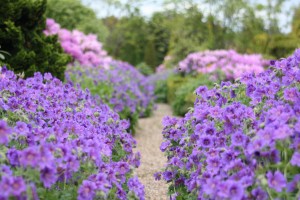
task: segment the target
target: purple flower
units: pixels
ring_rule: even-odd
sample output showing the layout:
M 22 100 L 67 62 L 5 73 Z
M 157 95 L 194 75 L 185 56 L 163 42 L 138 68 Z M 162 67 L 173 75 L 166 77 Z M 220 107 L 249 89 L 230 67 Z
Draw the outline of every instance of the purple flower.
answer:
M 239 132 L 236 133 L 231 136 L 231 141 L 234 146 L 243 146 L 245 145 L 246 137 L 243 133 Z
M 209 148 L 213 146 L 213 144 L 214 146 L 213 141 L 211 136 L 205 136 L 201 137 L 199 142 L 198 145 L 199 147 L 204 148 Z
M 1 174 L 6 175 L 12 175 L 13 174 L 9 166 L 5 165 L 0 165 L 0 170 Z
M 216 157 L 214 158 L 209 158 L 207 161 L 207 170 L 211 171 L 215 173 L 219 170 L 221 165 L 220 160 L 220 159 Z
M 138 199 L 142 200 L 146 199 L 144 197 L 145 192 L 144 191 L 144 187 L 139 181 L 137 177 L 134 177 L 129 179 L 127 184 L 130 191 L 133 191 Z
M 276 171 L 273 175 L 273 173 L 269 171 L 266 176 L 267 176 L 268 182 L 269 187 L 274 189 L 275 191 L 280 192 L 281 192 L 283 188 L 285 188 L 287 184 L 286 181 L 286 180 L 283 174 L 279 171 Z
M 0 121 L 0 144 L 7 144 L 8 142 L 8 137 L 11 132 L 11 130 L 8 126 L 6 122 L 7 121 L 1 120 Z
M 244 194 L 244 189 L 240 183 L 238 182 L 232 181 L 228 181 L 228 195 L 229 199 L 236 200 L 241 200 L 243 198 Z
M 167 181 L 169 181 L 173 179 L 174 175 L 175 174 L 171 171 L 166 171 L 164 172 L 163 173 L 163 178 Z
M 33 147 L 28 147 L 28 148 L 21 151 L 19 155 L 20 157 L 20 164 L 23 166 L 30 166 L 34 167 L 37 166 L 39 161 L 40 155 L 37 148 Z
M 25 182 L 22 177 L 14 177 L 11 184 L 12 194 L 15 196 L 19 196 L 24 192 L 26 192 L 26 186 Z
M 97 188 L 95 183 L 87 180 L 84 180 L 78 191 L 78 195 L 77 199 L 80 200 L 92 200 L 94 198 L 95 194 L 95 192 L 96 188 Z
M 10 195 L 12 191 L 12 189 L 13 177 L 9 176 L 3 176 L 2 178 L 1 176 L 0 186 L 1 190 L 0 191 L 1 191 L 1 195 L 5 198 L 8 198 Z
M 156 172 L 154 175 L 155 180 L 159 181 L 160 179 L 161 181 L 161 175 L 163 175 L 159 172 Z
M 127 174 L 125 173 L 129 172 L 130 168 L 128 164 L 129 163 L 123 162 L 119 162 L 118 165 L 118 172 L 121 174 Z
M 284 90 L 284 98 L 289 101 L 296 102 L 298 99 L 299 101 L 300 94 L 297 88 L 288 88 Z
M 287 184 L 287 192 L 294 192 L 296 190 L 300 180 L 300 174 L 296 174 L 293 179 L 292 181 Z
M 40 178 L 46 188 L 49 188 L 56 182 L 57 178 L 56 171 L 53 169 L 47 167 L 43 169 L 40 172 Z
M 259 188 L 257 188 L 253 190 L 252 191 L 251 193 L 254 198 L 258 200 L 258 199 L 260 200 L 264 200 L 268 199 L 268 196 L 267 191 L 266 193 L 263 189 Z
M 20 164 L 19 159 L 19 153 L 20 155 L 19 151 L 13 148 L 12 148 L 10 149 L 9 149 L 7 153 L 7 157 L 9 161 L 12 166 L 16 166 Z
M 300 167 L 300 153 L 299 152 L 295 152 L 292 157 L 290 162 L 291 164 L 292 165 Z
M 16 123 L 15 132 L 16 130 L 18 134 L 21 135 L 26 135 L 28 133 L 29 129 L 26 123 L 19 121 Z
M 282 126 L 281 126 L 275 130 L 274 131 L 273 135 L 273 139 L 277 139 L 282 140 L 287 138 L 288 137 L 293 135 L 293 133 L 292 129 L 287 126 L 288 125 L 284 125 Z
M 169 146 L 170 145 L 170 141 L 166 141 L 162 143 L 160 147 L 160 149 L 162 152 L 166 151 L 166 150 Z
M 195 91 L 197 95 L 201 97 L 202 96 L 206 94 L 208 90 L 207 86 L 200 86 L 200 87 L 195 90 L 197 91 Z

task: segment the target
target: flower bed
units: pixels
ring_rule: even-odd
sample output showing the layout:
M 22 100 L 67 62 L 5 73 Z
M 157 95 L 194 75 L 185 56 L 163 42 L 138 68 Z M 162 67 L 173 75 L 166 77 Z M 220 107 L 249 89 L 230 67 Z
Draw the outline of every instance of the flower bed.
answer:
M 300 197 L 299 179 L 300 175 L 299 147 L 300 135 L 300 50 L 296 50 L 294 54 L 288 58 L 277 61 L 271 61 L 271 69 L 256 75 L 252 73 L 243 75 L 241 79 L 235 83 L 223 82 L 220 86 L 210 90 L 205 86 L 200 86 L 196 91 L 197 97 L 193 110 L 186 114 L 183 119 L 167 117 L 163 120 L 164 128 L 163 132 L 164 140 L 160 148 L 168 158 L 168 164 L 163 172 L 155 174 L 157 179 L 162 178 L 171 183 L 169 191 L 173 199 L 258 199 L 295 199 Z
M 152 84 L 148 83 L 147 78 L 132 66 L 127 63 L 118 61 L 114 61 L 110 63 L 110 67 L 109 71 L 100 67 L 88 68 L 73 67 L 68 69 L 66 73 L 67 79 L 72 80 L 72 82 L 80 84 L 82 88 L 89 88 L 92 94 L 97 95 L 101 98 L 101 100 L 109 105 L 117 112 L 118 112 L 123 119 L 129 119 L 131 123 L 131 129 L 133 131 L 139 117 L 149 116 L 152 111 L 154 102 L 154 88 Z
M 121 120 L 118 115 L 106 105 L 97 103 L 88 91 L 84 91 L 79 88 L 73 87 L 72 83 L 64 84 L 47 72 L 44 76 L 37 72 L 34 77 L 26 79 L 17 78 L 15 74 L 5 68 L 0 68 L 0 171 L 0 199 L 7 199 L 14 197 L 21 199 L 92 199 L 96 198 L 121 199 L 128 199 L 133 198 L 144 199 L 144 191 L 143 187 L 136 177 L 132 177 L 132 169 L 139 166 L 140 155 L 132 152 L 136 144 L 135 140 L 126 131 L 130 124 L 125 120 Z
M 257 54 L 240 54 L 233 50 L 219 50 L 211 51 L 207 51 L 199 52 L 189 54 L 185 59 L 179 62 L 178 67 L 180 72 L 184 74 L 199 74 L 197 73 L 205 74 L 214 73 L 212 72 L 220 71 L 225 74 L 225 79 L 233 79 L 238 78 L 245 72 L 249 73 L 250 72 L 259 73 L 263 71 L 264 67 L 267 63 L 262 57 L 261 55 Z

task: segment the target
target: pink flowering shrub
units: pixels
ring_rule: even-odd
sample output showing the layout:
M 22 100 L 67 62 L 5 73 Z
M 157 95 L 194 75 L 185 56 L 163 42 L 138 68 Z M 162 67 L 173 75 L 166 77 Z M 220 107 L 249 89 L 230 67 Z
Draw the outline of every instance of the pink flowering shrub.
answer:
M 155 175 L 157 179 L 161 178 L 170 183 L 169 191 L 172 199 L 232 199 L 236 200 L 249 199 L 258 199 L 262 200 L 273 199 L 300 199 L 300 193 L 300 60 L 300 48 L 291 56 L 285 59 L 270 62 L 271 66 L 269 70 L 257 74 L 253 73 L 244 74 L 239 81 L 234 83 L 226 82 L 210 90 L 205 86 L 201 86 L 196 90 L 197 98 L 194 104 L 194 108 L 181 119 L 166 117 L 163 121 L 164 127 L 163 134 L 164 140 L 160 148 L 167 155 L 168 163 L 165 169 Z
M 46 30 L 43 32 L 47 35 L 58 35 L 59 42 L 60 42 L 62 47 L 67 54 L 71 55 L 73 59 L 73 63 L 76 62 L 83 66 L 88 66 L 93 67 L 100 66 L 104 68 L 109 68 L 109 64 L 112 60 L 112 58 L 108 56 L 106 51 L 102 48 L 102 44 L 97 40 L 97 36 L 93 34 L 86 35 L 83 33 L 77 30 L 70 31 L 66 29 L 61 29 L 60 25 L 56 23 L 53 19 L 47 19 L 46 24 Z
M 70 82 L 65 84 L 47 72 L 44 76 L 37 72 L 34 77 L 26 79 L 18 78 L 13 72 L 0 67 L 0 199 L 67 199 L 77 199 L 81 200 L 98 199 L 144 199 L 144 188 L 136 177 L 132 177 L 132 170 L 140 165 L 140 153 L 132 153 L 137 141 L 125 131 L 130 125 L 127 120 L 121 120 L 118 114 L 112 110 L 104 103 L 95 102 L 88 90 L 83 91 Z
M 235 79 L 241 77 L 242 74 L 246 72 L 253 72 L 256 74 L 261 72 L 264 70 L 264 66 L 268 63 L 263 59 L 261 55 L 257 54 L 249 55 L 251 54 L 240 54 L 233 50 L 217 50 L 211 51 L 207 51 L 199 52 L 189 54 L 185 59 L 179 62 L 178 67 L 180 72 L 184 74 L 196 74 L 200 73 L 205 74 L 216 72 L 218 70 L 224 73 L 227 79 Z

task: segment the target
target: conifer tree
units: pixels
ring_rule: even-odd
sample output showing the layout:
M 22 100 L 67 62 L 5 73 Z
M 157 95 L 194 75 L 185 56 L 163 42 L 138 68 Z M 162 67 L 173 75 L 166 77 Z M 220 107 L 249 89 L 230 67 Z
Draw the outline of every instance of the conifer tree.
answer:
M 48 72 L 60 79 L 64 79 L 64 73 L 66 66 L 70 59 L 68 55 L 64 54 L 63 50 L 57 40 L 57 36 L 48 37 L 42 32 L 45 28 L 45 23 L 46 19 L 44 15 L 46 8 L 47 0 L 2 0 L 0 8 L 0 44 L 2 49 L 9 52 L 10 56 L 6 56 L 4 62 L 7 66 L 9 68 L 13 70 L 17 73 L 24 73 L 26 77 L 31 76 L 38 71 L 42 73 Z

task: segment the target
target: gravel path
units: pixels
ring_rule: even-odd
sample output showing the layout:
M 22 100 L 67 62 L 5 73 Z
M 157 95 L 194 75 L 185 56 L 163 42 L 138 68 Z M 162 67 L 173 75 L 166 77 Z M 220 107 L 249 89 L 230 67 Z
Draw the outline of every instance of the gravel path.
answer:
M 136 133 L 135 137 L 137 141 L 137 149 L 141 154 L 141 165 L 135 172 L 139 178 L 139 179 L 145 186 L 145 193 L 146 200 L 165 200 L 169 199 L 167 193 L 168 187 L 164 181 L 156 181 L 153 176 L 154 173 L 159 171 L 165 166 L 166 160 L 163 153 L 161 152 L 159 148 L 162 141 L 162 121 L 163 117 L 167 115 L 171 116 L 172 114 L 171 108 L 167 105 L 163 104 L 158 104 L 156 109 L 151 117 L 142 119 L 139 119 L 139 126 Z

